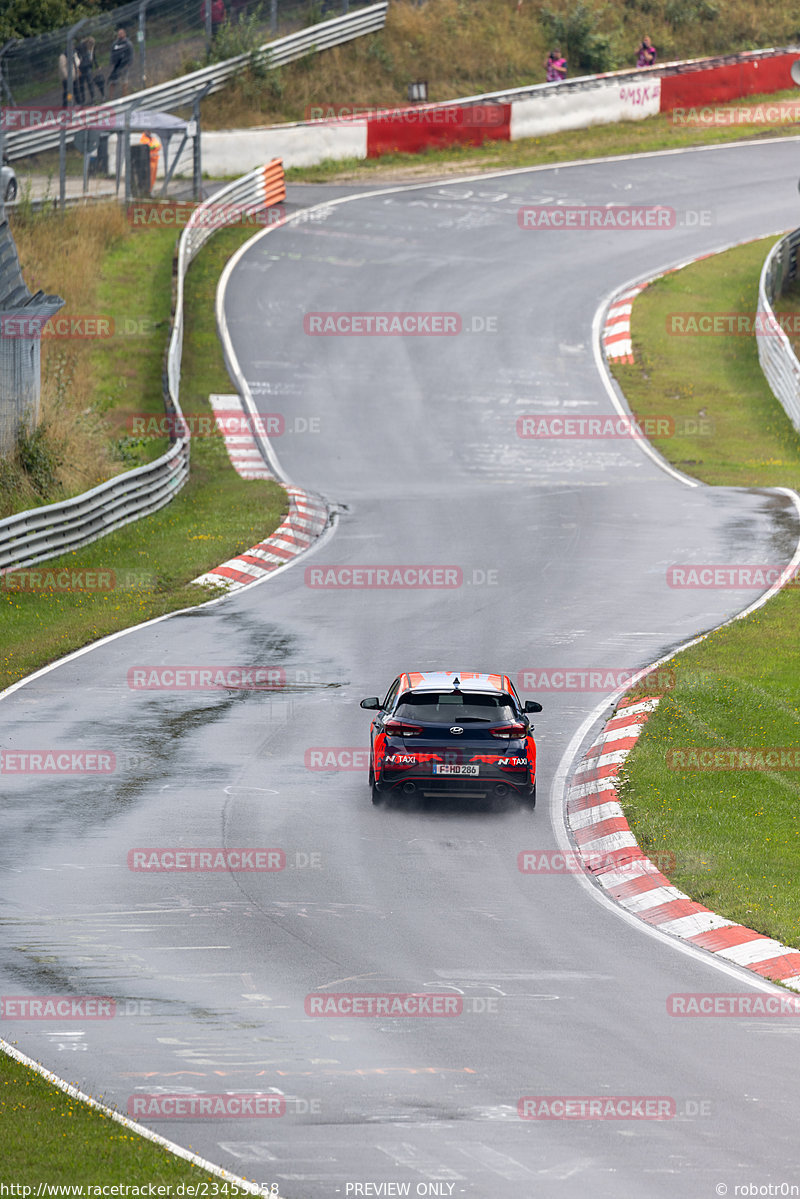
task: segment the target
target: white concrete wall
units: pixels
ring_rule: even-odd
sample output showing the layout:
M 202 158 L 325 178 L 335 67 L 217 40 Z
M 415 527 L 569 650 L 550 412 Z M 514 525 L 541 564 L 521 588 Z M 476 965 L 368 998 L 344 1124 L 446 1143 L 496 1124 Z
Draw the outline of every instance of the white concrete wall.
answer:
M 314 165 L 328 159 L 337 160 L 349 158 L 365 159 L 367 155 L 367 122 L 359 120 L 333 123 L 314 122 L 241 130 L 205 132 L 201 134 L 201 159 L 203 173 L 212 177 L 241 175 L 274 158 L 282 158 L 285 168 Z
M 585 89 L 559 92 L 559 84 L 552 84 L 537 95 L 513 101 L 510 126 L 512 140 L 539 136 L 601 124 L 643 119 L 659 113 L 661 80 L 651 76 L 631 81 L 607 80 Z

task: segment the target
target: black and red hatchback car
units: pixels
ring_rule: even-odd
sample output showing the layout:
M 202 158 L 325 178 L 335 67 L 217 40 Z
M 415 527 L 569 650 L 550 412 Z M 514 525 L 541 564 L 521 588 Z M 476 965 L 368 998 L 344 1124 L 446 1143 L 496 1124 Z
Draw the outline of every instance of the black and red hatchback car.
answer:
M 372 723 L 369 780 L 375 805 L 391 794 L 437 798 L 484 798 L 514 796 L 530 807 L 536 806 L 536 747 L 527 713 L 540 712 L 543 706 L 535 701 L 521 702 L 508 676 L 470 672 L 418 672 L 402 674 L 393 682 L 383 702 L 377 696 L 361 700 L 361 707 L 378 712 Z

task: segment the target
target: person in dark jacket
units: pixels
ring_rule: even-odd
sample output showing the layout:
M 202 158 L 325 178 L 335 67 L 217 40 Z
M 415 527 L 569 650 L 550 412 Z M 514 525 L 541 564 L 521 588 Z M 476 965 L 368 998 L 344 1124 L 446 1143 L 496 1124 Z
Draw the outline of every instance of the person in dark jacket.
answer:
M 651 66 L 655 63 L 657 52 L 649 36 L 644 36 L 637 55 L 637 67 Z
M 123 95 L 127 94 L 127 77 L 133 58 L 133 46 L 124 29 L 120 28 L 111 49 L 110 63 L 111 69 L 108 80 L 109 98 L 113 100 L 116 84 L 120 85 Z

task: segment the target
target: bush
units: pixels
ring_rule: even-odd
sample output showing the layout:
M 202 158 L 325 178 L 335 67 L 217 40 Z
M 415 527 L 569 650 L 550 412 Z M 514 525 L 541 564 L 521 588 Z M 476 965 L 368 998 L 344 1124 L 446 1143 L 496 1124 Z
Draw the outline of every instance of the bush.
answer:
M 559 47 L 567 59 L 570 69 L 578 74 L 603 72 L 614 69 L 616 62 L 610 38 L 597 32 L 600 16 L 586 5 L 579 2 L 569 11 L 563 14 L 547 8 L 541 9 L 540 20 L 553 45 Z

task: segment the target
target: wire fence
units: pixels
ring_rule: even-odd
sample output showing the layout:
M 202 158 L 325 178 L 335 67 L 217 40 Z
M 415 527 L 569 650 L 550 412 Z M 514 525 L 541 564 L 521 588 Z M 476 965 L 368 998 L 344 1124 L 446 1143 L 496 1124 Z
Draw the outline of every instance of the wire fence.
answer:
M 31 294 L 23 280 L 15 244 L 7 221 L 0 222 L 0 455 L 11 453 L 16 447 L 21 431 L 32 433 L 38 423 L 40 396 L 40 334 L 42 326 L 64 305 L 60 297 L 39 292 Z
M 271 39 L 361 6 L 357 0 L 132 0 L 108 12 L 96 13 L 70 27 L 66 26 L 35 37 L 7 41 L 0 49 L 0 103 L 13 106 L 34 105 L 56 108 L 66 106 L 69 92 L 77 103 L 94 103 L 158 84 L 211 62 L 235 56 Z M 118 32 L 123 28 L 130 48 L 120 50 Z M 129 59 L 128 65 L 114 67 L 120 58 Z

